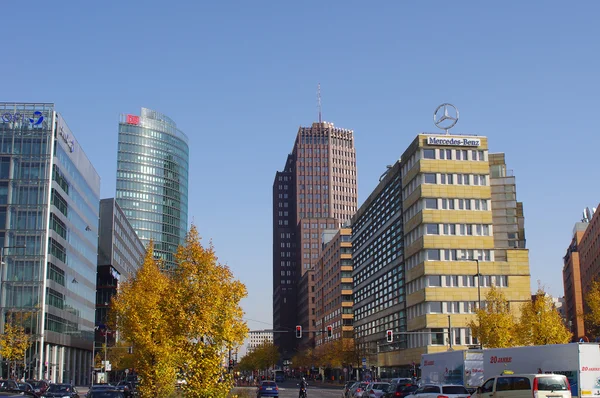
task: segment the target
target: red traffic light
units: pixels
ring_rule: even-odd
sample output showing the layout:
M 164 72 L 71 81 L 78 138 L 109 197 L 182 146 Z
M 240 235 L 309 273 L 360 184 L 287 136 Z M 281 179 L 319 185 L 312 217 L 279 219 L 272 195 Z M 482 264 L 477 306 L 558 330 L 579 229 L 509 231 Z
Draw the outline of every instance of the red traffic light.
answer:
M 302 336 L 302 327 L 301 325 L 297 325 L 296 328 L 296 338 L 301 338 Z
M 327 326 L 327 337 L 330 338 L 332 337 L 332 326 Z
M 387 330 L 386 335 L 387 333 L 387 342 L 389 343 L 393 342 L 393 331 L 391 330 Z

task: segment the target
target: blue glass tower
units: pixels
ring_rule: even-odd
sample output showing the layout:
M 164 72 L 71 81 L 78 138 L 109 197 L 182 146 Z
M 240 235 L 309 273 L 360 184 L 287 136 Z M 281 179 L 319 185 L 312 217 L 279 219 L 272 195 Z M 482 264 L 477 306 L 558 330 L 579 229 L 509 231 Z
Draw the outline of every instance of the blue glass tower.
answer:
M 61 115 L 56 112 L 53 104 L 0 103 L 0 269 L 1 295 L 0 334 L 4 331 L 5 322 L 19 323 L 31 337 L 32 344 L 17 368 L 18 377 L 46 379 L 56 382 L 88 383 L 92 361 L 92 346 L 94 331 L 95 296 L 99 206 L 100 178 Z M 8 377 L 6 366 L 2 364 L 2 376 Z
M 150 109 L 142 108 L 140 116 L 123 114 L 120 119 L 119 127 L 116 199 L 143 244 L 147 245 L 150 241 L 154 241 L 154 254 L 163 260 L 166 268 L 171 268 L 175 266 L 174 254 L 178 246 L 183 243 L 187 232 L 188 204 L 188 186 L 189 152 L 187 136 L 177 128 L 175 122 L 166 116 Z

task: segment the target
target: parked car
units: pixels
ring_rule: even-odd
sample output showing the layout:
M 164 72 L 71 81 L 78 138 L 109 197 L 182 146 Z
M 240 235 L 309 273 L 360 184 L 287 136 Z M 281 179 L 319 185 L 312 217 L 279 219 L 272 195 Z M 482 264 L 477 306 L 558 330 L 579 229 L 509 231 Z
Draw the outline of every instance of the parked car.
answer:
M 406 385 L 398 384 L 391 384 L 389 389 L 386 392 L 383 397 L 386 398 L 404 398 L 412 393 L 418 389 L 417 385 L 410 384 Z
M 14 391 L 18 390 L 18 384 L 13 380 L 0 380 L 0 391 Z
M 130 398 L 134 396 L 134 390 L 135 390 L 134 386 L 132 382 L 124 381 L 122 381 L 117 384 L 116 389 L 122 391 L 125 397 L 126 398 Z
M 125 398 L 123 391 L 116 389 L 97 389 L 97 390 L 90 392 L 92 393 L 88 396 L 91 398 Z
M 32 393 L 28 392 L 18 391 L 13 392 L 5 391 L 0 391 L 0 398 L 15 398 L 32 397 L 36 397 L 36 395 Z
M 279 389 L 275 381 L 271 381 L 265 380 L 264 382 L 263 380 L 257 390 L 257 398 L 266 397 L 278 397 L 279 395 Z
M 502 374 L 504 375 L 495 376 L 485 381 L 481 387 L 478 387 L 476 393 L 471 396 L 474 398 L 488 398 L 492 397 L 499 398 L 529 398 L 533 397 L 540 398 L 571 398 L 571 390 L 566 376 L 557 374 Z
M 346 383 L 342 392 L 342 397 L 345 398 L 349 398 L 349 396 L 348 395 L 353 386 L 359 384 L 359 382 L 355 381 L 350 381 Z
M 74 385 L 66 383 L 59 384 L 51 384 L 46 392 L 41 396 L 48 398 L 78 398 L 80 397 L 76 388 Z
M 35 395 L 39 396 L 42 394 L 36 394 L 32 385 L 28 383 L 24 382 L 17 382 L 18 388 L 19 391 L 30 392 L 34 394 Z
M 438 398 L 441 394 L 447 398 L 469 398 L 470 394 L 465 387 L 461 385 L 443 384 L 424 384 L 418 388 L 412 393 L 406 396 L 406 398 Z
M 390 383 L 384 382 L 374 382 L 376 383 L 371 383 L 368 387 L 367 391 L 368 395 L 369 398 L 381 398 L 390 386 Z
M 362 382 L 352 388 L 350 396 L 352 398 L 362 398 L 365 390 L 368 386 L 370 384 L 366 382 Z
M 34 393 L 42 396 L 49 387 L 49 383 L 43 380 L 26 380 L 26 382 L 30 384 L 34 389 Z

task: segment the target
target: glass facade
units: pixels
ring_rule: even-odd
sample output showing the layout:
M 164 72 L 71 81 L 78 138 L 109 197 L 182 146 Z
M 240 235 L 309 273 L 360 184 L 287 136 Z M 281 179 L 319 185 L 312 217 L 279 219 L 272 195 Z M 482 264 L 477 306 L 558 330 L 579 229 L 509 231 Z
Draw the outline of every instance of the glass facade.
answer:
M 153 240 L 155 256 L 163 260 L 167 269 L 175 266 L 174 254 L 178 246 L 183 243 L 187 230 L 188 188 L 189 152 L 187 136 L 179 130 L 171 119 L 157 112 L 142 107 L 141 116 L 122 115 L 119 125 L 119 132 L 116 199 L 144 246 Z
M 60 114 L 55 112 L 53 104 L 28 104 L 0 103 L 0 234 L 2 273 L 1 315 L 0 320 L 2 330 L 6 321 L 20 322 L 32 336 L 33 343 L 26 355 L 24 366 L 17 370 L 26 377 L 45 378 L 55 382 L 68 381 L 87 383 L 90 366 L 94 324 L 96 256 L 98 243 L 98 226 L 100 178 L 83 152 Z

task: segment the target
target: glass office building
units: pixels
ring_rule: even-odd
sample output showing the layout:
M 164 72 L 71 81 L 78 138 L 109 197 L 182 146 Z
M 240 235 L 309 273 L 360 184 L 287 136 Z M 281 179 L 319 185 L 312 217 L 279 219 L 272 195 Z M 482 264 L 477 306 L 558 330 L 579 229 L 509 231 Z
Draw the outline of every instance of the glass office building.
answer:
M 178 246 L 183 243 L 187 232 L 189 150 L 187 136 L 177 128 L 175 122 L 166 116 L 150 109 L 142 108 L 140 116 L 127 114 L 121 115 L 119 129 L 116 199 L 143 244 L 147 245 L 152 240 L 154 244 L 154 254 L 163 260 L 166 268 L 171 268 L 175 266 L 174 254 Z
M 94 321 L 100 178 L 60 114 L 56 112 L 53 104 L 0 103 L 0 223 L 1 305 L 0 328 L 3 333 L 6 322 L 19 323 L 31 336 L 32 344 L 17 368 L 16 377 L 43 378 L 56 382 L 88 383 L 91 366 Z M 9 376 L 3 363 L 2 377 Z

